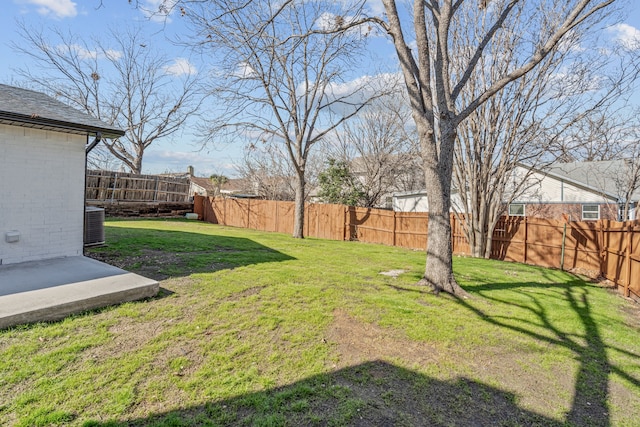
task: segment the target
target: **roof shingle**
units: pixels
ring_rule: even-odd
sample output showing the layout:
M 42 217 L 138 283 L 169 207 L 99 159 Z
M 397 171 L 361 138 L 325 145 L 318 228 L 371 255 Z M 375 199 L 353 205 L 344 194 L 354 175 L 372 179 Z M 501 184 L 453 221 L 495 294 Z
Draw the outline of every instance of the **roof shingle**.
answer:
M 11 86 L 0 84 L 0 123 L 47 129 L 64 130 L 72 133 L 91 134 L 99 132 L 106 138 L 115 138 L 122 136 L 125 132 L 85 113 L 69 106 L 43 93 Z

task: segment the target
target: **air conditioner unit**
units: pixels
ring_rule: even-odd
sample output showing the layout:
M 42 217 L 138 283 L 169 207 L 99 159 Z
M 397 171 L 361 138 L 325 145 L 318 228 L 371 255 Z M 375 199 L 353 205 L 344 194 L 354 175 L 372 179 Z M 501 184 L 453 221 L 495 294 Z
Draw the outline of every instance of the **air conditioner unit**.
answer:
M 104 226 L 105 211 L 103 208 L 91 207 L 85 207 L 84 245 L 89 246 L 103 244 L 105 243 Z

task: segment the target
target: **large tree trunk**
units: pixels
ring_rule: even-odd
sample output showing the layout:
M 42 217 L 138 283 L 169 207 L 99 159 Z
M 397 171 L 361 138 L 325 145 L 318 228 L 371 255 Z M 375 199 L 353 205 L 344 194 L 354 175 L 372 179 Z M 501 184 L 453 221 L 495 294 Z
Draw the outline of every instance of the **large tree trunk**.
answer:
M 471 256 L 477 258 L 486 257 L 488 241 L 488 232 L 489 228 L 488 221 L 489 220 L 486 206 L 486 202 L 484 198 L 481 198 L 480 205 L 476 210 L 475 215 L 472 214 L 472 226 L 469 232 L 473 234 L 475 238 L 471 247 Z
M 141 175 L 142 167 L 142 155 L 139 155 L 134 161 L 131 169 L 131 173 L 139 175 L 140 173 Z
M 294 227 L 293 238 L 304 238 L 304 219 L 305 185 L 306 184 L 305 179 L 304 172 L 298 172 L 297 177 L 295 191 L 295 199 L 294 222 Z
M 427 256 L 425 272 L 420 283 L 428 285 L 437 293 L 441 291 L 460 296 L 469 296 L 458 284 L 454 278 L 452 258 L 452 234 L 450 218 L 451 196 L 451 169 L 452 161 L 443 161 L 442 157 L 452 156 L 455 133 L 450 131 L 443 138 L 440 148 L 440 158 L 436 157 L 427 149 L 423 151 L 424 157 L 432 161 L 427 160 L 425 170 L 425 181 L 429 205 L 427 240 Z M 434 147 L 423 143 L 423 150 L 427 147 Z M 422 136 L 428 138 L 428 134 Z
M 420 283 L 428 285 L 437 293 L 441 291 L 460 296 L 469 295 L 459 286 L 454 277 L 452 261 L 451 226 L 449 208 L 450 210 L 450 188 L 443 187 L 441 182 L 436 173 L 425 172 L 426 185 L 429 202 L 428 227 L 427 238 L 427 255 L 425 272 Z

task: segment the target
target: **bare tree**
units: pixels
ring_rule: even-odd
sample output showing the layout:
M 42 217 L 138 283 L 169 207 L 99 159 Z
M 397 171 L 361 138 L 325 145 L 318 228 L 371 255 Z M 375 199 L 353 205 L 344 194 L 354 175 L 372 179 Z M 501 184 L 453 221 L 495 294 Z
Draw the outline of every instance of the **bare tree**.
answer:
M 638 147 L 638 140 L 636 139 L 630 151 L 631 156 L 623 160 L 626 167 L 619 170 L 615 180 L 616 187 L 618 192 L 619 201 L 621 209 L 620 214 L 622 220 L 631 219 L 631 209 L 637 209 L 638 193 L 640 189 L 640 153 Z M 637 219 L 637 211 L 636 211 L 633 219 Z
M 287 160 L 287 154 L 280 152 L 277 146 L 261 147 L 251 144 L 246 147 L 242 162 L 236 165 L 236 169 L 240 177 L 247 182 L 259 197 L 268 200 L 282 200 L 291 201 L 295 199 L 295 174 L 290 164 Z
M 93 170 L 116 170 L 121 167 L 121 163 L 110 152 L 105 144 L 97 144 L 89 153 L 87 157 L 87 168 Z
M 484 103 L 478 106 L 458 127 L 453 166 L 453 187 L 457 189 L 460 207 L 453 203 L 454 210 L 465 218 L 461 222 L 469 242 L 472 256 L 489 258 L 491 251 L 493 230 L 508 205 L 530 186 L 534 168 L 541 168 L 554 159 L 550 153 L 571 129 L 584 123 L 597 123 L 607 105 L 616 99 L 621 92 L 620 78 L 613 78 L 609 56 L 597 52 L 592 39 L 585 40 L 585 35 L 576 28 L 540 62 L 534 72 L 526 74 L 517 81 L 504 87 Z M 503 31 L 497 34 L 478 61 L 478 65 L 468 83 L 460 92 L 460 99 L 463 105 L 473 102 L 493 81 L 498 80 L 505 69 L 516 67 L 523 49 L 523 40 L 511 35 L 518 32 L 520 16 L 527 11 L 522 8 L 513 12 L 513 19 L 503 23 Z M 462 74 L 473 53 L 468 47 L 488 29 L 484 27 L 498 18 L 487 11 L 488 18 L 464 33 L 452 33 L 452 41 L 461 53 L 452 59 L 452 69 Z M 611 78 L 603 79 L 600 75 L 606 68 Z M 585 41 L 593 48 L 583 49 Z
M 427 261 L 422 283 L 429 285 L 437 291 L 443 290 L 455 294 L 466 294 L 453 277 L 452 262 L 451 226 L 449 217 L 454 150 L 460 124 L 482 105 L 508 85 L 529 73 L 552 52 L 564 37 L 572 31 L 591 25 L 615 1 L 571 0 L 561 2 L 504 0 L 496 0 L 483 2 L 459 0 L 414 0 L 411 20 L 401 17 L 395 0 L 383 0 L 387 18 L 377 20 L 392 37 L 406 85 L 420 143 L 429 203 Z M 480 60 L 488 51 L 497 38 L 504 34 L 509 37 L 522 39 L 524 44 L 515 64 L 506 64 L 499 74 L 480 87 L 473 99 L 462 99 L 461 94 L 473 81 L 473 77 L 480 64 Z M 459 51 L 459 46 L 451 42 L 453 34 L 477 28 L 484 21 L 488 22 L 471 47 L 467 47 L 469 55 Z M 464 66 L 456 70 L 451 62 L 461 54 L 464 58 Z M 410 49 L 415 36 L 415 52 Z M 518 28 L 516 33 L 509 32 L 508 28 Z
M 613 195 L 617 197 L 620 208 L 620 216 L 624 219 L 628 219 L 634 204 L 640 197 L 640 121 L 638 108 L 627 107 L 616 111 L 603 111 L 593 119 L 573 128 L 571 134 L 562 141 L 563 154 L 555 168 L 565 173 L 570 174 L 577 170 L 582 179 L 587 179 L 590 185 L 606 194 Z
M 588 116 L 571 126 L 563 137 L 556 139 L 550 149 L 556 160 L 562 163 L 581 161 L 585 162 L 608 160 L 619 158 L 625 146 L 621 142 L 620 132 L 623 127 L 616 117 L 616 113 L 607 109 Z
M 205 130 L 209 142 L 216 142 L 229 137 L 235 140 L 259 140 L 282 146 L 294 171 L 295 193 L 294 237 L 303 238 L 304 210 L 310 154 L 315 146 L 332 130 L 356 114 L 372 98 L 369 81 L 362 79 L 352 86 L 344 84 L 348 72 L 354 68 L 354 60 L 363 51 L 364 36 L 361 31 L 336 31 L 345 21 L 345 15 L 331 12 L 340 6 L 334 2 L 312 1 L 272 1 L 215 0 L 207 2 L 182 1 L 179 10 L 195 31 L 195 42 L 186 41 L 202 48 L 218 65 L 217 71 L 211 79 L 211 93 L 217 97 L 221 110 L 214 112 L 215 118 Z
M 112 31 L 107 43 L 96 39 L 90 42 L 57 29 L 45 34 L 42 29 L 28 28 L 23 23 L 20 27 L 21 44 L 14 44 L 14 50 L 33 58 L 38 66 L 36 70 L 24 69 L 19 72 L 30 84 L 62 101 L 112 125 L 120 127 L 127 131 L 124 137 L 104 142 L 107 150 L 133 173 L 141 173 L 144 153 L 149 146 L 160 139 L 169 137 L 179 130 L 188 118 L 198 110 L 201 101 L 196 77 L 191 69 L 176 69 L 167 58 L 136 30 Z M 92 161 L 103 163 L 98 158 Z
M 362 193 L 359 199 L 361 205 L 367 207 L 375 207 L 383 205 L 383 198 L 393 192 L 422 189 L 424 185 L 424 176 L 419 159 L 419 151 L 413 127 L 409 125 L 411 121 L 410 111 L 407 105 L 407 101 L 402 92 L 396 92 L 378 99 L 362 111 L 360 115 L 336 130 L 335 136 L 326 142 L 324 150 L 329 158 L 334 158 L 344 161 L 349 167 L 351 174 L 359 180 L 359 189 Z
M 637 107 L 628 110 L 623 114 L 609 118 L 615 125 L 608 135 L 612 136 L 611 144 L 620 148 L 616 155 L 611 157 L 611 159 L 619 159 L 623 162 L 624 166 L 614 171 L 612 178 L 615 190 L 617 194 L 621 209 L 620 215 L 623 220 L 630 219 L 631 208 L 638 208 L 632 204 L 637 202 L 640 197 L 639 191 L 640 187 L 640 111 Z M 637 219 L 637 210 L 635 216 Z

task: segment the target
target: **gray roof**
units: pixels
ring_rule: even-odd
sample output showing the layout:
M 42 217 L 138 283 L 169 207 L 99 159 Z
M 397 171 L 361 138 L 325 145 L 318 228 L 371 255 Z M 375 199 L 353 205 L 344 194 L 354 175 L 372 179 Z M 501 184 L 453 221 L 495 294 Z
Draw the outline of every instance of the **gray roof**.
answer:
M 564 163 L 558 163 L 548 166 L 544 171 L 561 178 L 565 178 L 615 198 L 620 198 L 626 187 L 632 171 L 632 161 L 628 159 L 617 160 Z M 632 201 L 636 201 L 640 200 L 640 189 L 636 189 L 631 196 Z
M 0 123 L 49 130 L 54 130 L 86 135 L 100 132 L 104 138 L 115 138 L 123 136 L 125 132 L 85 113 L 69 106 L 43 93 L 11 86 L 0 84 Z

